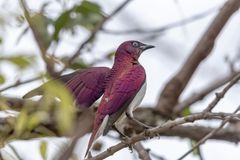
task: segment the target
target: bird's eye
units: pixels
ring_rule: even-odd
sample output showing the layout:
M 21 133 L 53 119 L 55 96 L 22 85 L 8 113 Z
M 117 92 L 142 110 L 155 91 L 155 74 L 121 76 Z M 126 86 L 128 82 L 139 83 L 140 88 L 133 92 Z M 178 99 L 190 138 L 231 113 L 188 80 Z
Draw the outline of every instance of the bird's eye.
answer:
M 134 42 L 132 43 L 133 47 L 137 48 L 138 46 L 139 48 L 139 43 L 138 42 Z

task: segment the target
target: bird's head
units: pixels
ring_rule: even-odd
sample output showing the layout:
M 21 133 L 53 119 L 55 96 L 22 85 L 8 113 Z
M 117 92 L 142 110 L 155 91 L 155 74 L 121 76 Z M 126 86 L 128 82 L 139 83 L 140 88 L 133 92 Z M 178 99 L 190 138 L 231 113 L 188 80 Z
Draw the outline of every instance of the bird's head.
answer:
M 153 45 L 149 45 L 142 43 L 138 41 L 130 40 L 132 41 L 126 41 L 121 44 L 118 48 L 116 53 L 116 57 L 123 55 L 128 56 L 134 59 L 134 60 L 138 60 L 138 59 L 143 51 L 147 50 L 148 49 L 154 48 L 154 46 Z

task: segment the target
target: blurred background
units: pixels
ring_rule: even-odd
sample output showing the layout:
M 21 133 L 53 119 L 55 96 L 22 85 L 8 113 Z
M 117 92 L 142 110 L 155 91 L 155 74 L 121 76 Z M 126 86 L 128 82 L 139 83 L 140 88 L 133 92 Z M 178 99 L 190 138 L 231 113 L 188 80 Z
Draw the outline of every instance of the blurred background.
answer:
M 140 61 L 147 73 L 147 91 L 142 103 L 143 106 L 150 106 L 154 107 L 157 103 L 160 93 L 166 83 L 179 69 L 191 52 L 202 35 L 226 1 L 222 0 L 147 0 L 132 0 L 123 9 L 106 21 L 102 27 L 82 50 L 80 54 L 64 73 L 69 73 L 74 70 L 94 66 L 112 66 L 114 52 L 120 43 L 127 40 L 137 40 L 157 47 L 148 51 L 141 56 Z M 48 46 L 47 52 L 51 53 L 51 58 L 55 63 L 55 70 L 61 70 L 69 59 L 89 36 L 96 25 L 103 17 L 108 15 L 124 1 L 120 0 L 89 1 L 90 11 L 72 10 L 84 3 L 80 0 L 26 0 L 29 12 L 33 18 L 33 22 L 41 36 L 41 40 Z M 0 0 L 0 84 L 1 96 L 16 97 L 20 98 L 27 92 L 43 83 L 46 79 L 34 79 L 40 75 L 44 75 L 46 68 L 35 39 L 23 15 L 23 10 L 18 0 Z M 200 65 L 180 99 L 187 97 L 210 83 L 229 74 L 233 68 L 232 63 L 235 70 L 239 70 L 240 44 L 240 13 L 236 12 L 227 23 L 217 39 L 215 46 L 210 56 Z M 46 148 L 46 159 L 52 159 L 61 150 L 61 146 L 67 143 L 67 138 L 39 138 L 32 140 L 11 140 L 10 144 L 14 147 L 23 160 L 38 160 L 43 159 L 39 147 Z M 171 160 L 177 159 L 184 153 L 190 149 L 192 140 L 175 137 L 162 137 L 148 140 L 143 142 L 144 147 L 150 149 L 152 159 L 159 159 L 163 158 Z M 240 156 L 239 145 L 225 141 L 210 140 L 201 146 L 201 153 L 205 160 L 216 159 L 222 160 L 226 159 L 238 160 Z M 240 90 L 239 85 L 235 85 L 215 109 L 215 111 L 226 112 L 232 112 L 239 104 L 238 94 Z M 138 159 L 137 154 L 127 148 L 106 159 Z M 190 110 L 192 113 L 202 111 L 213 98 L 215 93 L 211 93 L 203 100 L 193 105 Z M 79 142 L 74 152 L 78 157 L 82 157 L 85 150 L 89 135 L 85 135 Z M 120 141 L 107 136 L 99 139 L 103 145 L 99 151 L 103 151 Z M 9 145 L 5 145 L 1 152 L 6 159 L 18 159 Z M 213 121 L 209 122 L 199 121 L 195 123 L 207 126 L 218 126 L 219 122 Z M 193 153 L 184 159 L 189 160 L 200 159 L 198 153 Z M 32 82 L 7 89 L 3 88 L 28 80 Z M 47 142 L 47 147 L 43 147 L 42 141 Z M 115 131 L 109 134 L 115 136 Z M 94 154 L 99 153 L 97 150 Z

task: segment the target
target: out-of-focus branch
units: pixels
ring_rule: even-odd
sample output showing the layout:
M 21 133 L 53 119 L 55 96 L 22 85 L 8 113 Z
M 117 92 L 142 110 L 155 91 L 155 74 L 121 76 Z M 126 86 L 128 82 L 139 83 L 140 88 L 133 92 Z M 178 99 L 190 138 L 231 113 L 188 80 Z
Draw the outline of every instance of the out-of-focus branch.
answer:
M 104 28 L 100 30 L 103 32 L 109 34 L 117 34 L 115 35 L 121 34 L 119 35 L 126 34 L 154 34 L 161 33 L 174 28 L 191 23 L 195 21 L 203 18 L 215 12 L 220 8 L 218 7 L 206 11 L 202 13 L 197 14 L 185 19 L 175 22 L 168 24 L 164 26 L 158 27 L 155 28 L 157 29 L 141 29 L 139 28 L 133 29 L 122 31 L 120 31 L 108 29 Z
M 92 31 L 88 38 L 82 43 L 73 55 L 68 61 L 66 64 L 66 65 L 62 71 L 59 72 L 61 73 L 81 54 L 81 50 L 95 37 L 99 30 L 101 30 L 104 24 L 113 17 L 119 12 L 126 6 L 127 6 L 128 3 L 132 1 L 133 0 L 125 0 L 123 3 L 118 6 L 115 10 L 111 12 L 108 16 L 104 17 L 103 18 L 96 26 Z
M 227 76 L 220 79 L 216 80 L 205 87 L 205 88 L 198 92 L 193 94 L 178 104 L 174 107 L 174 114 L 178 114 L 186 108 L 190 106 L 196 102 L 203 99 L 204 98 L 210 93 L 218 88 L 222 86 L 228 82 L 235 76 L 240 73 L 240 72 L 234 72 Z
M 158 104 L 157 106 L 157 110 L 163 114 L 168 115 L 166 116 L 171 116 L 172 113 L 174 108 L 178 102 L 179 97 L 183 91 L 199 65 L 211 52 L 214 45 L 216 39 L 220 32 L 234 12 L 238 10 L 240 5 L 240 1 L 238 0 L 228 0 L 224 5 L 218 14 L 199 41 L 194 49 L 181 68 L 176 74 L 165 86 L 159 98 Z
M 198 140 L 208 133 L 214 128 L 198 126 L 178 126 L 173 128 L 167 129 L 161 132 L 161 135 L 166 136 L 176 136 L 194 139 L 194 140 Z M 163 119 L 161 115 L 152 108 L 148 107 L 141 107 L 134 111 L 134 116 L 139 120 L 146 123 L 147 124 L 152 126 L 156 126 L 162 124 Z M 29 106 L 33 108 L 33 110 L 37 110 L 38 107 L 41 107 L 38 102 L 29 100 L 24 100 L 19 98 L 1 97 L 1 99 L 5 99 L 5 100 L 9 106 L 11 108 L 15 110 L 21 110 L 23 106 L 26 106 L 23 104 L 31 105 Z M 229 128 L 225 128 L 212 137 L 212 139 L 229 141 L 230 142 L 239 142 L 240 140 L 240 130 Z M 143 128 L 137 126 L 132 124 L 131 121 L 127 121 L 126 128 L 127 126 L 129 131 L 131 129 L 136 131 L 133 132 L 140 133 L 143 131 Z M 212 118 L 221 120 L 232 115 L 233 114 L 225 113 L 211 113 Z M 60 135 L 55 128 L 56 124 L 54 122 L 50 122 L 47 124 L 41 124 L 43 125 L 47 128 L 51 130 L 56 134 L 54 135 Z M 90 114 L 86 114 L 88 115 L 88 124 L 92 125 L 93 123 L 95 111 L 93 107 Z M 0 120 L 1 121 L 1 125 L 7 124 L 7 119 L 6 121 L 4 118 Z M 80 110 L 78 114 L 77 112 L 78 120 L 82 115 L 83 117 L 82 110 L 80 113 Z M 91 132 L 91 127 L 87 132 L 85 133 Z M 4 132 L 5 131 L 0 131 L 0 132 Z
M 142 142 L 138 142 L 134 144 L 133 147 L 137 152 L 139 157 L 139 159 L 144 160 L 151 160 L 150 156 L 148 152 L 141 143 Z
M 47 52 L 47 48 L 45 46 L 43 41 L 39 38 L 39 34 L 36 28 L 35 29 L 35 25 L 32 20 L 26 4 L 25 0 L 19 0 L 24 12 L 24 15 L 33 33 L 33 35 L 40 50 L 41 56 L 45 63 L 46 67 L 46 69 L 51 76 L 54 77 L 57 75 L 54 70 L 54 62 L 49 58 L 48 57 Z
M 22 80 L 18 80 L 14 83 L 10 85 L 0 89 L 0 92 L 2 92 L 9 89 L 22 85 L 35 81 L 40 79 L 42 77 L 39 76 L 37 77 L 31 78 L 26 80 L 20 81 Z

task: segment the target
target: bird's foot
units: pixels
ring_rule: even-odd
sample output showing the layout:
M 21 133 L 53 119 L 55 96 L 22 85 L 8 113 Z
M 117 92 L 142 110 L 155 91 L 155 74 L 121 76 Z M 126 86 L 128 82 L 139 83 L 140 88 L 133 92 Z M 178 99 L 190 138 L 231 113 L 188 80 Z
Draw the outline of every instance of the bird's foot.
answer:
M 133 115 L 132 115 L 128 112 L 126 112 L 126 116 L 135 123 L 140 126 L 144 128 L 145 129 L 149 129 L 154 127 L 152 127 L 147 125 L 134 118 Z
M 117 131 L 120 135 L 122 137 L 128 137 L 125 135 L 123 135 L 125 134 L 118 130 L 118 129 L 114 124 L 112 127 L 112 128 Z
M 126 144 L 131 151 L 132 153 L 133 149 L 133 144 L 129 144 L 128 141 L 131 139 L 129 137 L 125 136 L 126 137 L 122 137 L 121 141 Z

